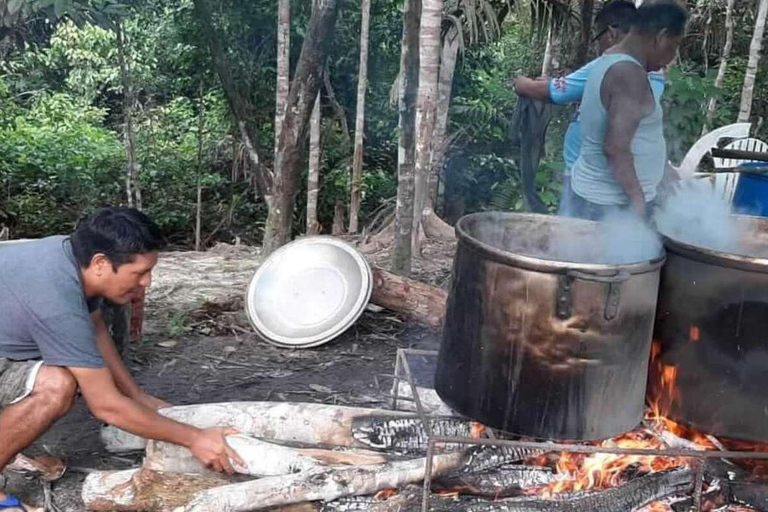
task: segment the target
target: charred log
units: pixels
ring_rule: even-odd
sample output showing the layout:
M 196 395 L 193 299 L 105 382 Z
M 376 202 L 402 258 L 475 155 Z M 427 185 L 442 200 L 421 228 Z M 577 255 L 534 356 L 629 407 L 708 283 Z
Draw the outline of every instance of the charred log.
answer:
M 768 484 L 761 482 L 735 481 L 726 484 L 730 492 L 732 502 L 743 504 L 761 510 L 768 510 Z
M 557 478 L 551 469 L 542 467 L 517 465 L 519 466 L 509 466 L 489 471 L 473 473 L 458 473 L 439 478 L 434 483 L 432 487 L 433 492 L 449 491 L 458 492 L 462 494 L 492 498 L 503 498 L 522 495 L 525 490 L 543 486 L 551 482 Z
M 542 454 L 541 450 L 503 446 L 482 445 L 471 448 L 469 451 L 467 462 L 461 470 L 464 474 L 485 472 L 486 471 L 498 468 L 530 458 Z M 526 468 L 531 466 L 515 466 L 507 469 Z M 545 470 L 547 468 L 539 468 Z
M 634 511 L 644 506 L 669 496 L 681 494 L 689 490 L 692 484 L 693 478 L 690 469 L 677 469 L 669 471 L 648 474 L 617 487 L 602 491 L 564 495 L 554 499 L 544 499 L 536 497 L 514 498 L 492 502 L 480 502 L 476 501 L 462 504 L 462 508 L 447 508 L 447 503 L 432 509 L 443 511 L 464 510 L 470 512 L 545 512 L 555 510 L 559 512 L 581 512 L 585 511 L 618 512 Z
M 419 417 L 403 418 L 394 417 L 387 415 L 373 415 L 369 417 L 362 417 L 354 421 L 352 430 L 355 440 L 359 443 L 372 449 L 392 451 L 398 453 L 426 453 L 429 438 Z M 476 433 L 483 426 L 468 420 L 451 417 L 430 418 L 430 427 L 433 435 L 456 437 L 478 437 Z M 458 449 L 458 445 L 441 445 L 442 451 Z

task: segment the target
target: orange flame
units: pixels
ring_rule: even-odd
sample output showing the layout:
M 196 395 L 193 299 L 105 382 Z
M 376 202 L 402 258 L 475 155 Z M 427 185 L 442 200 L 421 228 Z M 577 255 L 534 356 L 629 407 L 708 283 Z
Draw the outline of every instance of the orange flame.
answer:
M 603 489 L 619 485 L 624 482 L 624 475 L 627 468 L 631 466 L 640 472 L 648 473 L 686 465 L 685 459 L 635 455 L 622 455 L 598 453 L 589 455 L 583 454 L 561 453 L 555 466 L 557 474 L 563 477 L 536 491 L 546 497 L 563 492 L 570 492 L 594 489 Z M 660 440 L 646 432 L 635 431 L 610 440 L 599 442 L 599 446 L 629 449 L 633 448 L 658 449 L 664 448 Z
M 374 499 L 382 501 L 386 500 L 398 494 L 397 489 L 384 489 L 379 491 L 374 495 Z
M 470 437 L 474 439 L 478 439 L 482 437 L 486 430 L 486 428 L 483 424 L 476 422 L 472 422 L 470 425 Z
M 690 341 L 695 342 L 701 341 L 700 340 L 700 330 L 698 326 L 694 325 L 693 324 L 690 328 L 689 337 Z

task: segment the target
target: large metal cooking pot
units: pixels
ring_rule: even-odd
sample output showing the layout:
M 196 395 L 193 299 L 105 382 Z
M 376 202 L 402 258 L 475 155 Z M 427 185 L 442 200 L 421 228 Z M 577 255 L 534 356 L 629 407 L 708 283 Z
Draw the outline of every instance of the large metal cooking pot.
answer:
M 659 249 L 654 259 L 621 265 L 578 263 L 558 260 L 555 241 L 568 237 L 587 247 L 596 242 L 599 225 L 589 221 L 531 214 L 479 213 L 462 218 L 455 227 L 459 239 L 435 380 L 438 395 L 455 410 L 484 424 L 516 434 L 545 439 L 588 440 L 611 437 L 634 428 L 642 419 L 648 361 L 663 251 Z
M 668 238 L 664 240 L 668 255 L 667 264 L 662 272 L 653 353 L 648 389 L 649 401 L 658 406 L 660 412 L 674 420 L 712 434 L 755 441 L 768 441 L 768 218 L 733 216 L 743 235 L 743 248 L 747 254 L 754 254 L 762 257 L 737 255 L 703 248 Z

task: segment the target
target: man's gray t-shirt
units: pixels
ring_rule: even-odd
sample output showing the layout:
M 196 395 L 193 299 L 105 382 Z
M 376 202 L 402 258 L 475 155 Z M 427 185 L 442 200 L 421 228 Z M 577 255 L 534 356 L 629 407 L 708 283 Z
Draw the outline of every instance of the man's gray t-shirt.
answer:
M 91 368 L 100 368 L 106 366 L 96 344 L 94 325 L 89 314 L 98 307 L 98 300 L 86 300 L 81 281 L 79 267 L 74 257 L 69 236 L 53 236 L 0 249 L 0 357 L 12 360 L 42 359 L 46 365 Z

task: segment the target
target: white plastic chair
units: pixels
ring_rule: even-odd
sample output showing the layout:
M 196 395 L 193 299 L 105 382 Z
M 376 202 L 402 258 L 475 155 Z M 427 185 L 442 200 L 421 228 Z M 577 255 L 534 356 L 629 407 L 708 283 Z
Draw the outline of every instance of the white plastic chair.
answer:
M 715 174 L 713 182 L 715 191 L 729 202 L 733 200 L 734 195 L 737 184 L 740 177 L 740 173 L 729 173 Z M 752 138 L 743 138 L 735 141 L 727 145 L 724 149 L 758 152 L 768 152 L 768 144 L 758 139 Z M 713 158 L 714 168 L 721 169 L 734 168 L 746 163 L 754 162 L 754 160 L 738 159 Z

